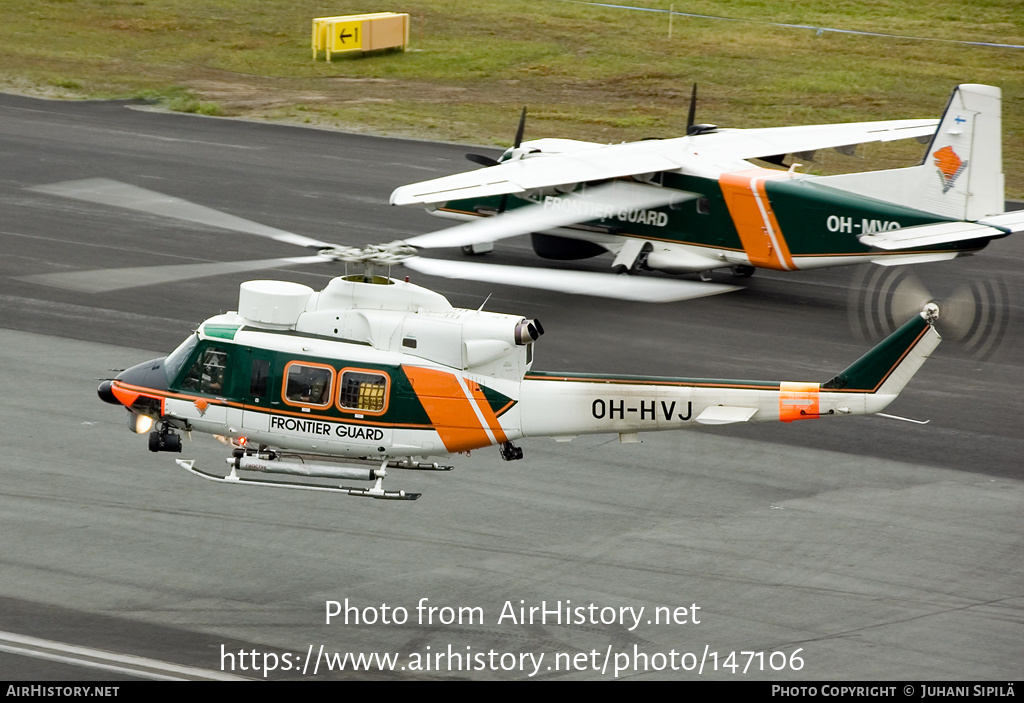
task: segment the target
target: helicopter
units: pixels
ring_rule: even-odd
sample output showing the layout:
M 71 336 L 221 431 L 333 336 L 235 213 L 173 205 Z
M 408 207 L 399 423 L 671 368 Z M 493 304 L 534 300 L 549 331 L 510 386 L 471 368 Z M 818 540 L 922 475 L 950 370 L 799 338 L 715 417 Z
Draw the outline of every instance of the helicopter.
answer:
M 335 277 L 320 291 L 289 281 L 255 280 L 241 283 L 237 310 L 209 317 L 169 355 L 138 364 L 98 384 L 100 400 L 127 408 L 129 429 L 148 436 L 149 451 L 181 453 L 181 433 L 213 434 L 231 447 L 226 475 L 198 468 L 193 460 L 177 460 L 179 466 L 202 478 L 223 483 L 332 492 L 379 499 L 416 500 L 421 494 L 384 488 L 383 481 L 391 469 L 447 471 L 454 467 L 431 460 L 497 445 L 503 460 L 523 459 L 520 438 L 546 436 L 565 441 L 582 434 L 617 434 L 621 443 L 637 442 L 639 433 L 735 423 L 810 420 L 824 417 L 881 413 L 896 397 L 941 340 L 934 327 L 939 307 L 931 302 L 854 363 L 824 383 L 761 381 L 542 372 L 534 370 L 534 349 L 545 329 L 538 320 L 517 315 L 453 307 L 443 295 L 407 281 L 374 274 L 371 265 L 365 273 Z M 372 486 L 354 487 L 335 483 L 338 479 L 372 482 Z
M 466 255 L 490 252 L 496 240 L 529 233 L 534 253 L 545 259 L 574 260 L 612 253 L 611 269 L 618 272 L 658 271 L 669 274 L 697 274 L 707 282 L 711 271 L 728 268 L 736 277 L 750 277 L 758 268 L 791 271 L 873 262 L 885 266 L 941 261 L 975 253 L 994 239 L 1024 230 L 1023 212 L 1005 212 L 1001 141 L 1001 90 L 988 85 L 962 84 L 953 91 L 942 118 L 750 129 L 721 129 L 711 124 L 694 124 L 696 85 L 692 94 L 686 136 L 609 145 L 553 137 L 523 142 L 525 107 L 512 146 L 497 159 L 478 154 L 466 155 L 484 168 L 399 187 L 390 195 L 392 205 L 424 204 L 433 215 L 464 221 L 536 210 L 546 214 L 523 219 L 524 227 L 460 232 L 427 240 L 435 245 L 460 246 Z M 799 173 L 797 159 L 812 160 L 817 150 L 832 148 L 850 155 L 858 144 L 908 139 L 931 140 L 921 165 L 891 170 L 822 176 Z M 638 190 L 665 192 L 665 204 L 625 208 L 573 200 L 610 181 L 628 183 Z M 794 156 L 787 170 L 783 159 Z

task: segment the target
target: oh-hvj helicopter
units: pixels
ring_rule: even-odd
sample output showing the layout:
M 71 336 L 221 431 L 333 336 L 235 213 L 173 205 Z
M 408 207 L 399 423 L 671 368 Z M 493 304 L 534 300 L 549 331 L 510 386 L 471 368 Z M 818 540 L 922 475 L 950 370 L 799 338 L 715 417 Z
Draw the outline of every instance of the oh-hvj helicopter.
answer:
M 521 217 L 521 225 L 424 237 L 419 246 L 461 246 L 466 253 L 489 252 L 495 240 L 530 232 L 534 251 L 546 259 L 580 259 L 611 252 L 616 271 L 656 270 L 671 274 L 701 273 L 729 267 L 737 276 L 750 276 L 758 267 L 786 271 L 870 262 L 893 265 L 944 260 L 976 252 L 993 240 L 1024 229 L 1024 212 L 1005 213 L 1001 147 L 1001 92 L 995 87 L 967 84 L 954 89 L 942 118 L 753 129 L 727 129 L 693 124 L 693 101 L 686 137 L 609 145 L 564 139 L 522 140 L 522 118 L 514 145 L 495 161 L 480 155 L 467 155 L 485 168 L 400 187 L 392 193 L 391 204 L 423 203 L 434 215 L 467 221 L 498 214 L 507 221 L 520 210 L 534 214 Z M 910 168 L 817 177 L 798 172 L 794 162 L 788 170 L 759 166 L 748 159 L 758 159 L 782 166 L 787 155 L 810 160 L 814 151 L 829 148 L 850 153 L 857 144 L 930 137 L 930 145 L 921 164 Z M 613 202 L 581 202 L 573 199 L 610 180 L 627 183 L 638 193 L 663 193 L 664 203 L 624 208 Z
M 534 346 L 544 330 L 538 321 L 515 315 L 455 308 L 442 296 L 423 287 L 370 272 L 335 278 L 319 293 L 302 284 L 274 281 L 251 281 L 241 284 L 237 310 L 210 318 L 169 355 L 140 364 L 99 385 L 99 398 L 128 409 L 130 429 L 149 436 L 149 450 L 181 452 L 181 431 L 217 435 L 234 446 L 227 475 L 199 470 L 192 461 L 177 460 L 180 465 L 202 477 L 222 482 L 338 492 L 384 499 L 416 499 L 420 495 L 382 487 L 389 468 L 450 470 L 427 459 L 497 445 L 504 460 L 522 459 L 519 438 L 545 436 L 567 439 L 580 434 L 615 433 L 622 442 L 637 441 L 637 433 L 744 422 L 791 421 L 881 412 L 898 394 L 941 339 L 932 324 L 939 310 L 932 303 L 849 367 L 824 383 L 749 381 L 534 372 Z M 355 488 L 330 482 L 339 479 L 373 481 L 373 486 Z M 287 481 L 261 478 L 258 473 L 292 475 Z M 364 258 L 380 261 L 381 253 L 369 251 Z

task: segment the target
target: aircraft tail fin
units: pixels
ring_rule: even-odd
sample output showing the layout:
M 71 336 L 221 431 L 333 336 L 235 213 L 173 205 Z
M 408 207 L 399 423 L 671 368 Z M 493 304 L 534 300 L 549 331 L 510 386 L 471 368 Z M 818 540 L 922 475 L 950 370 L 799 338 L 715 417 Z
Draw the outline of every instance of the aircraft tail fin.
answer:
M 1004 176 L 1002 170 L 1001 93 L 998 87 L 975 84 L 961 84 L 954 90 L 922 163 L 915 167 L 821 177 L 818 182 L 851 192 L 913 208 L 951 219 L 975 221 L 1004 211 Z
M 975 220 L 1004 211 L 1004 178 L 1002 170 L 1001 91 L 996 87 L 972 84 L 957 86 L 951 96 L 938 129 L 934 136 L 922 165 L 932 173 L 926 185 L 922 209 L 959 220 Z
M 913 317 L 851 365 L 829 381 L 821 385 L 821 391 L 828 390 L 877 394 L 895 397 L 911 379 L 938 344 L 941 338 L 932 324 L 937 315 L 937 309 L 927 309 Z

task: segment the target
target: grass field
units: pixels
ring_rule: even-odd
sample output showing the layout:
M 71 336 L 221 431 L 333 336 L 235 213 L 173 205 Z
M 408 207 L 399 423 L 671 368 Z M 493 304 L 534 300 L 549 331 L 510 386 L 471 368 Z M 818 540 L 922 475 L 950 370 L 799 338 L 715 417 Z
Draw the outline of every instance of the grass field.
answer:
M 741 127 L 938 116 L 952 87 L 966 81 L 1001 86 L 1004 99 L 1004 155 L 1008 196 L 1024 198 L 1024 49 L 977 45 L 972 42 L 1024 45 L 1024 8 L 1019 0 L 845 2 L 752 0 L 676 2 L 675 11 L 727 19 L 674 15 L 669 37 L 669 2 L 626 0 L 620 4 L 663 11 L 653 12 L 561 0 L 482 0 L 473 4 L 448 0 L 408 0 L 391 7 L 356 1 L 275 0 L 4 0 L 0 17 L 0 90 L 67 98 L 148 97 L 173 110 L 306 123 L 344 130 L 492 145 L 509 144 L 521 105 L 529 105 L 528 137 L 561 136 L 606 142 L 679 135 L 685 124 L 690 85 L 700 84 L 698 121 Z M 338 56 L 331 62 L 310 60 L 310 21 L 312 17 L 382 11 L 408 12 L 412 19 L 410 50 Z M 811 168 L 824 173 L 908 164 L 921 154 L 917 145 L 898 148 L 869 147 L 857 158 L 823 153 Z M 828 30 L 854 30 L 888 35 L 870 36 Z M 808 25 L 825 31 L 776 25 Z

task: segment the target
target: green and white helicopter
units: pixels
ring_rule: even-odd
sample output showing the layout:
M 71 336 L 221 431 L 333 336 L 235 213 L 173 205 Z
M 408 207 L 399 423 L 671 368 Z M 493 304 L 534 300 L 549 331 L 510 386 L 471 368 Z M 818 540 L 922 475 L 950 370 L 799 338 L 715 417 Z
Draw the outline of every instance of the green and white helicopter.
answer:
M 891 403 L 941 340 L 933 326 L 939 307 L 932 302 L 857 361 L 825 382 L 787 382 L 540 372 L 533 369 L 535 344 L 544 330 L 538 321 L 515 315 L 455 308 L 440 294 L 402 280 L 362 274 L 335 278 L 321 291 L 284 281 L 251 281 L 241 284 L 237 310 L 209 318 L 169 355 L 135 365 L 98 386 L 101 400 L 127 408 L 129 429 L 148 436 L 150 451 L 181 452 L 181 432 L 213 434 L 233 447 L 227 475 L 198 469 L 191 460 L 177 460 L 180 466 L 206 479 L 232 484 L 338 492 L 381 499 L 416 499 L 420 494 L 382 487 L 389 469 L 449 470 L 430 459 L 497 445 L 504 460 L 522 459 L 519 438 L 547 436 L 566 441 L 583 434 L 617 434 L 621 442 L 637 442 L 639 433 L 735 423 L 809 420 L 824 417 L 879 413 Z M 336 484 L 337 479 L 373 481 L 365 488 Z M 288 475 L 288 480 L 265 478 L 266 474 Z
M 469 154 L 485 168 L 396 188 L 391 204 L 422 203 L 436 216 L 471 221 L 496 215 L 493 226 L 461 227 L 408 240 L 418 247 L 461 246 L 466 253 L 486 253 L 498 239 L 530 233 L 534 251 L 543 258 L 565 260 L 585 258 L 611 252 L 615 272 L 650 270 L 674 274 L 703 274 L 723 267 L 744 278 L 759 268 L 793 271 L 869 262 L 888 266 L 945 260 L 977 252 L 993 240 L 1024 229 L 1024 212 L 1005 212 L 1001 143 L 1001 91 L 993 86 L 966 84 L 954 89 L 942 118 L 751 129 L 719 129 L 712 125 L 693 125 L 693 103 L 686 137 L 609 145 L 565 139 L 522 140 L 522 118 L 513 147 L 496 160 Z M 808 159 L 813 151 L 829 148 L 847 152 L 862 143 L 891 141 L 908 138 L 931 139 L 921 165 L 891 170 L 822 176 L 756 165 L 749 158 L 781 165 L 786 154 Z M 430 262 L 426 272 L 514 282 L 516 274 L 466 262 L 456 275 L 454 262 Z M 693 296 L 731 289 L 720 284 L 718 289 L 691 289 Z

